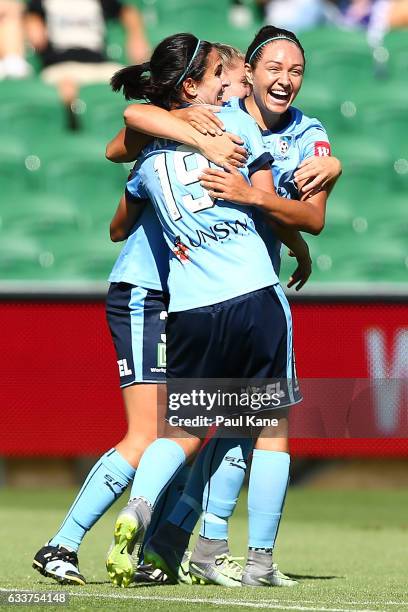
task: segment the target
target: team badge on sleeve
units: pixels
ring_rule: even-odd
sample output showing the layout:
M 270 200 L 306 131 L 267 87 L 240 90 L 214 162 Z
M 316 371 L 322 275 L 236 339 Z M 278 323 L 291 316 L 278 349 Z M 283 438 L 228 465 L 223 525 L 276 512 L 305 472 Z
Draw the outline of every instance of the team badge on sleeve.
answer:
M 329 143 L 325 141 L 316 141 L 314 147 L 314 155 L 320 157 L 330 156 L 331 154 L 331 148 Z

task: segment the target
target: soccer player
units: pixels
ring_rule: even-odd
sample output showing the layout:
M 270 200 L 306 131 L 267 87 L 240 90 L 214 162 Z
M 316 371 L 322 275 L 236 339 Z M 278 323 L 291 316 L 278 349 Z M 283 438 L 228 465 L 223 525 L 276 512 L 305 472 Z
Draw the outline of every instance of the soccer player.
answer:
M 258 35 L 248 50 L 247 57 L 256 67 L 264 44 L 273 48 L 283 44 L 283 57 L 292 61 L 289 50 L 294 46 L 303 56 L 289 71 L 286 65 L 281 71 L 286 73 L 283 77 L 285 81 L 283 87 L 289 91 L 290 95 L 282 95 L 276 92 L 276 98 L 284 97 L 286 104 L 277 104 L 270 110 L 264 101 L 268 99 L 262 79 L 265 79 L 264 72 L 248 70 L 250 79 L 254 86 L 254 95 L 249 98 L 248 108 L 254 100 L 259 107 L 258 114 L 252 110 L 254 116 L 259 121 L 265 144 L 277 157 L 278 161 L 273 167 L 275 183 L 281 194 L 288 198 L 297 196 L 295 177 L 301 182 L 313 180 L 304 193 L 311 193 L 318 187 L 324 186 L 339 175 L 341 169 L 337 160 L 318 160 L 309 156 L 329 154 L 328 138 L 319 122 L 305 117 L 297 110 L 292 108 L 287 112 L 301 85 L 304 63 L 304 59 L 300 44 L 292 33 L 272 28 L 264 28 Z M 266 548 L 273 548 L 279 523 L 288 480 L 289 462 L 286 418 L 283 418 L 279 436 L 275 443 L 275 455 L 276 467 L 281 464 L 275 484 L 276 498 L 275 527 L 273 535 L 268 541 L 273 545 Z M 203 519 L 212 515 L 213 527 L 209 519 L 202 530 L 209 540 L 225 540 L 227 536 L 226 519 L 231 512 L 231 504 L 227 512 L 220 501 L 218 512 L 206 512 Z M 269 550 L 266 556 L 262 556 L 262 550 L 249 556 L 269 563 L 268 578 L 270 584 L 287 585 L 294 583 L 278 575 Z M 280 261 L 280 244 L 267 228 L 263 228 L 268 249 L 278 270 Z M 319 220 L 326 197 L 323 193 L 316 198 L 309 198 L 310 212 Z M 212 565 L 209 558 L 195 564 L 194 552 L 190 568 L 199 574 L 205 565 L 214 567 L 214 554 Z M 141 128 L 141 118 L 137 117 L 132 124 L 130 112 L 127 120 L 132 127 Z M 322 182 L 320 173 L 323 162 L 327 164 L 328 172 Z M 269 125 L 262 124 L 259 120 L 260 113 L 268 117 Z M 177 517 L 172 516 L 176 525 L 181 524 L 186 527 L 185 521 L 177 522 Z M 265 563 L 260 563 L 259 571 L 265 571 Z M 299 216 L 294 222 L 302 224 L 304 220 Z M 256 572 L 252 571 L 246 579 L 250 581 Z M 287 217 L 280 220 L 293 223 L 293 219 Z M 214 552 L 219 552 L 220 548 L 215 541 Z M 300 171 L 295 175 L 299 162 L 302 162 Z M 283 80 L 280 72 L 277 83 Z M 291 214 L 293 210 L 287 209 L 286 215 Z M 207 557 L 211 556 L 208 552 L 209 546 L 207 541 Z M 192 512 L 186 503 L 186 511 Z M 238 100 L 231 104 L 238 106 Z M 209 576 L 201 575 L 204 580 Z
M 168 357 L 168 378 L 187 377 L 269 376 L 278 369 L 282 377 L 293 383 L 290 312 L 263 243 L 256 230 L 252 215 L 246 208 L 240 209 L 226 202 L 221 207 L 196 191 L 200 168 L 206 165 L 190 150 L 178 149 L 176 143 L 155 141 L 146 147 L 127 186 L 128 199 L 151 198 L 161 219 L 166 239 L 173 252 L 170 265 L 170 313 L 167 327 Z M 161 492 L 186 458 L 196 451 L 200 440 L 193 438 L 161 439 L 152 444 L 143 457 L 131 492 L 136 496 L 119 516 L 116 525 L 116 531 L 125 531 L 129 542 L 141 536 L 150 519 L 152 508 Z M 131 82 L 133 97 L 167 100 L 173 95 L 163 59 L 156 62 L 153 55 L 150 67 L 150 77 L 137 80 L 141 70 Z M 230 130 L 235 120 L 235 129 L 246 141 L 249 151 L 259 150 L 259 163 L 268 160 L 268 155 L 258 147 L 262 142 L 258 128 L 245 113 L 236 114 L 241 109 L 222 110 L 222 116 Z M 297 203 L 294 215 L 303 229 L 318 232 L 324 223 L 324 207 L 320 207 L 320 215 L 307 203 Z M 189 97 L 197 96 L 207 103 L 214 103 L 214 97 L 221 92 L 203 76 L 202 82 L 186 78 L 184 90 Z M 275 196 L 269 165 L 264 164 L 253 173 L 252 180 L 269 192 L 276 206 L 282 205 L 283 215 L 290 216 L 287 200 Z M 226 218 L 244 228 L 244 234 L 227 231 L 228 240 L 216 236 L 214 228 Z M 256 443 L 262 463 L 273 463 L 267 438 Z M 231 326 L 224 328 L 228 337 L 221 346 L 215 329 L 224 327 L 224 316 L 229 318 Z M 240 355 L 240 337 L 251 324 L 251 340 Z M 145 547 L 145 558 L 157 562 L 159 557 L 150 540 Z M 201 232 L 213 232 L 216 244 L 213 249 L 205 248 L 206 242 Z M 197 40 L 197 45 L 181 79 L 185 78 L 202 42 Z M 116 559 L 112 556 L 111 571 L 119 557 L 119 550 L 126 538 L 116 540 Z M 215 327 L 210 339 L 205 336 L 205 321 Z M 287 357 L 280 364 L 276 353 L 278 345 Z M 286 401 L 288 405 L 296 400 L 296 390 L 292 389 Z M 276 522 L 276 517 L 267 516 L 265 528 L 271 529 L 270 522 Z M 256 166 L 256 159 L 250 159 L 249 170 Z M 265 366 L 259 369 L 255 364 L 259 358 Z M 209 71 L 217 75 L 216 63 Z M 225 351 L 232 357 L 228 366 Z M 273 320 L 273 331 L 267 329 Z M 254 487 L 259 489 L 259 476 Z
M 247 78 L 252 87 L 252 94 L 244 100 L 236 98 L 229 101 L 230 106 L 242 109 L 254 118 L 262 131 L 262 137 L 265 147 L 274 156 L 273 173 L 275 186 L 278 194 L 289 199 L 297 199 L 299 195 L 298 183 L 303 186 L 303 193 L 318 218 L 325 206 L 328 192 L 333 183 L 328 182 L 322 191 L 316 190 L 316 181 L 311 179 L 315 169 L 316 161 L 315 156 L 330 156 L 330 146 L 327 134 L 319 121 L 307 117 L 292 105 L 302 83 L 305 62 L 304 53 L 299 40 L 290 32 L 268 26 L 261 29 L 249 47 L 246 56 Z M 275 454 L 269 455 L 269 466 L 275 465 L 273 488 L 266 488 L 263 494 L 270 497 L 270 512 L 275 511 L 275 523 L 268 533 L 263 528 L 261 505 L 255 494 L 254 479 L 262 477 L 262 456 L 255 451 L 249 490 L 249 553 L 242 584 L 259 586 L 268 581 L 271 585 L 278 584 L 290 586 L 294 583 L 276 575 L 276 569 L 272 560 L 272 553 L 275 543 L 287 487 L 290 461 L 286 426 L 282 423 L 280 434 L 268 447 Z M 211 169 L 203 173 L 204 179 L 201 183 L 209 192 L 212 197 L 219 197 L 241 203 L 253 202 L 259 204 L 263 196 L 247 189 L 234 169 L 227 173 Z M 269 226 L 259 219 L 259 230 L 265 240 L 276 271 L 279 271 L 281 246 Z M 220 503 L 220 508 L 215 510 L 216 515 L 224 515 L 225 511 Z M 294 222 L 282 215 L 280 222 Z M 210 523 L 205 532 L 212 538 Z M 193 573 L 195 556 L 193 551 L 191 566 Z M 333 178 L 342 170 L 339 166 Z
M 301 87 L 304 68 L 304 54 L 300 43 L 292 33 L 269 26 L 261 30 L 250 45 L 246 55 L 247 77 L 253 88 L 253 94 L 245 100 L 232 99 L 230 105 L 241 108 L 255 118 L 262 131 L 265 147 L 273 154 L 275 161 L 273 165 L 274 182 L 278 193 L 287 198 L 297 198 L 299 193 L 296 183 L 296 178 L 301 184 L 310 179 L 309 172 L 314 163 L 314 156 L 330 156 L 330 147 L 327 135 L 319 121 L 306 117 L 291 105 Z M 268 534 L 262 533 L 262 523 L 259 519 L 259 503 L 250 484 L 249 497 L 249 537 L 250 547 L 247 564 L 242 583 L 248 585 L 261 585 L 267 575 L 273 584 L 274 567 L 271 553 L 275 543 L 289 475 L 289 448 L 286 434 L 279 439 L 274 447 L 276 463 L 280 462 L 280 468 L 274 472 L 276 480 L 273 494 L 269 493 L 275 503 L 276 521 L 274 530 Z M 260 201 L 254 193 L 255 201 L 244 187 L 234 170 L 225 178 L 216 171 L 210 170 L 202 183 L 213 197 L 218 196 L 238 202 Z M 276 271 L 280 264 L 280 243 L 264 224 L 265 237 Z M 305 193 L 314 194 L 307 201 L 315 207 L 317 214 L 325 205 L 326 195 L 314 192 L 315 184 L 304 185 Z M 254 471 L 258 467 L 255 462 Z
M 222 101 L 224 103 L 228 101 L 231 97 L 244 98 L 251 94 L 251 89 L 247 79 L 244 63 L 244 55 L 237 49 L 229 45 L 219 43 L 215 43 L 215 46 L 220 55 L 223 65 L 223 72 L 230 84 L 224 89 Z
M 119 233 L 115 227 L 125 205 L 123 197 L 111 225 L 112 240 L 128 239 L 110 275 L 110 286 L 106 303 L 107 317 L 117 355 L 120 381 L 128 425 L 126 436 L 99 459 L 89 474 L 58 531 L 36 554 L 32 566 L 42 574 L 65 584 L 85 584 L 85 578 L 79 571 L 77 551 L 85 535 L 132 481 L 141 455 L 150 442 L 156 438 L 158 429 L 159 384 L 165 382 L 165 323 L 168 301 L 167 286 L 168 264 L 168 249 L 164 241 L 161 227 L 152 206 L 147 206 L 139 218 L 130 214 L 127 218 L 128 225 Z M 214 139 L 202 136 L 185 122 L 175 119 L 177 134 L 183 135 L 186 142 L 199 148 L 209 158 L 222 165 L 228 161 L 233 164 L 243 160 L 245 151 L 224 135 Z M 182 472 L 173 484 L 166 499 L 167 508 L 172 508 L 184 485 L 186 472 Z M 155 525 L 166 515 L 166 509 L 158 508 Z M 133 575 L 137 558 L 136 553 L 130 559 Z M 208 42 L 207 56 L 212 47 Z
M 244 439 L 233 449 L 229 448 L 228 457 L 224 458 L 225 453 L 224 448 L 225 444 L 224 440 L 213 440 L 207 444 L 205 450 L 195 462 L 193 483 L 189 490 L 189 501 L 196 500 L 196 507 L 200 508 L 204 488 L 208 489 L 208 465 L 217 466 L 217 478 L 222 481 L 224 473 L 233 471 L 233 478 L 240 480 L 234 488 L 238 491 L 244 475 L 244 471 L 234 469 L 234 461 L 242 467 L 251 447 L 250 441 Z M 246 79 L 242 54 L 233 48 L 226 45 L 214 44 L 222 59 L 225 77 L 223 100 L 228 94 L 243 95 L 248 93 L 245 83 Z M 225 542 L 221 542 L 217 552 L 224 554 L 224 561 L 218 559 L 217 568 L 222 583 L 228 586 L 236 584 L 237 574 L 239 581 L 242 570 L 240 566 L 231 559 Z M 201 133 L 206 134 L 205 121 L 207 113 L 200 113 L 201 107 L 194 104 L 195 112 L 192 116 L 188 108 L 176 111 L 177 115 L 194 124 Z M 115 139 L 107 146 L 107 156 L 117 161 L 128 161 L 128 157 L 122 157 L 125 152 L 121 151 L 118 158 L 117 152 L 118 140 L 120 145 L 122 135 Z M 134 219 L 128 220 L 128 226 L 124 230 L 118 231 L 116 224 L 120 219 L 122 203 L 111 226 L 116 241 L 127 237 L 128 230 Z M 174 506 L 175 496 L 171 494 L 167 496 L 168 501 L 161 513 L 161 517 L 166 517 L 167 508 Z M 146 537 L 152 534 L 161 524 L 156 518 L 159 513 L 156 509 L 154 519 Z M 133 156 L 145 141 L 140 136 L 130 143 L 135 147 L 132 151 Z M 175 122 L 175 134 L 179 139 L 185 129 L 185 125 Z M 214 139 L 209 145 L 211 150 L 207 153 L 207 157 L 214 156 L 217 143 Z M 173 133 L 169 130 L 171 122 L 166 121 L 167 132 L 163 135 L 171 137 Z M 126 260 L 130 261 L 133 255 L 126 246 Z M 232 499 L 225 502 L 228 507 L 234 507 L 236 500 Z M 130 559 L 121 557 L 125 563 L 130 574 Z M 198 518 L 194 513 L 191 520 L 191 531 Z M 195 144 L 189 139 L 185 133 L 183 143 Z M 215 125 L 206 125 L 214 133 Z M 306 271 L 302 281 L 306 281 L 308 273 Z M 129 581 L 122 577 L 121 583 Z M 209 494 L 207 504 L 212 500 Z M 128 134 L 128 138 L 132 138 L 132 134 Z M 175 490 L 173 485 L 169 491 Z

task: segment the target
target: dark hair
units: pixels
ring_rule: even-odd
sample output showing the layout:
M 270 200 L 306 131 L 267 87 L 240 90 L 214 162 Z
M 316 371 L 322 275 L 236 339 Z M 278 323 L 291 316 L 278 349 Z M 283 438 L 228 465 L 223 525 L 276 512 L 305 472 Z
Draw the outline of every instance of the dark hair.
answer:
M 207 57 L 214 46 L 207 41 L 201 41 L 198 48 L 199 39 L 190 33 L 180 33 L 166 38 L 158 44 L 153 53 L 150 62 L 124 68 L 115 73 L 111 80 L 111 86 L 114 92 L 122 90 L 126 99 L 145 100 L 163 108 L 168 109 L 182 101 L 182 85 L 184 80 L 189 77 L 199 82 L 203 79 L 206 67 Z
M 280 37 L 284 39 L 289 40 L 296 44 L 300 50 L 302 54 L 305 65 L 306 63 L 305 52 L 299 40 L 293 32 L 273 26 L 269 25 L 261 28 L 248 48 L 245 57 L 245 62 L 250 64 L 253 69 L 260 59 L 262 55 L 265 45 L 261 45 L 270 39 L 277 37 L 277 41 Z

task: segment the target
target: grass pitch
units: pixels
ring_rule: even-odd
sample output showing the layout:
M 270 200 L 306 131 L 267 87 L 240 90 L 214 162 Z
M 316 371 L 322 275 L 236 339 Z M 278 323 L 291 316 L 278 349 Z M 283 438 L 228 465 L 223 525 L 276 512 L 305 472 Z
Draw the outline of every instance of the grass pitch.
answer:
M 74 492 L 65 490 L 44 491 L 0 490 L 0 589 L 28 589 L 34 591 L 50 590 L 71 593 L 68 606 L 41 605 L 39 609 L 85 611 L 111 610 L 174 611 L 181 612 L 211 610 L 237 611 L 260 609 L 334 612 L 391 610 L 397 612 L 408 610 L 408 491 L 330 491 L 293 487 L 289 492 L 275 556 L 281 569 L 300 580 L 299 587 L 287 589 L 264 589 L 187 586 L 136 587 L 125 589 L 114 588 L 108 581 L 104 566 L 104 558 L 111 539 L 113 522 L 117 512 L 127 499 L 123 497 L 86 537 L 80 552 L 80 567 L 88 582 L 86 587 L 62 587 L 31 569 L 32 557 L 39 547 L 55 532 L 74 496 Z M 233 555 L 243 555 L 246 549 L 247 527 L 245 504 L 247 499 L 243 496 L 231 523 L 231 546 Z M 13 606 L 2 604 L 0 610 L 29 609 L 25 605 Z

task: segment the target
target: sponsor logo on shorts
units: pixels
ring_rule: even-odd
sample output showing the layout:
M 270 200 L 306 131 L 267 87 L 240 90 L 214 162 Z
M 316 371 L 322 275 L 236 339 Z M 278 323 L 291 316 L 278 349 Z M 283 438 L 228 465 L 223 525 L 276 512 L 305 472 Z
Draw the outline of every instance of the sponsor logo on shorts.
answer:
M 166 344 L 164 343 L 158 343 L 157 348 L 157 367 L 160 368 L 166 368 Z
M 127 359 L 122 359 L 117 361 L 119 369 L 119 373 L 120 377 L 128 376 L 133 374 L 132 370 L 128 367 Z

